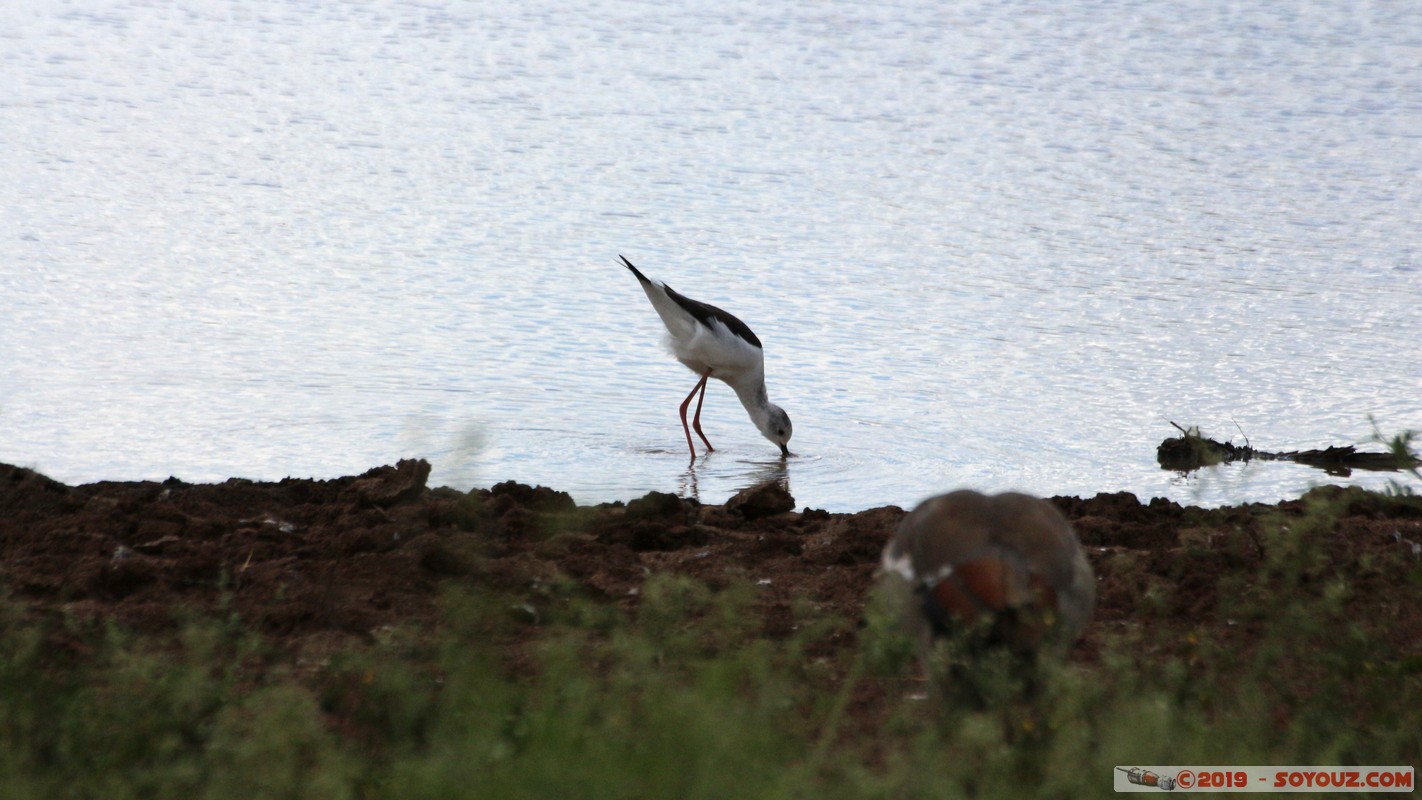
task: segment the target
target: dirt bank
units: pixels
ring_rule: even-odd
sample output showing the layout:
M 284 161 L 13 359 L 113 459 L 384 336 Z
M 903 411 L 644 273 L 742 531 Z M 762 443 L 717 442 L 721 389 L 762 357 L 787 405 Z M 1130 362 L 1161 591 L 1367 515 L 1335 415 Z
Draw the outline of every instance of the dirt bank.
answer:
M 570 578 L 590 597 L 631 609 L 648 574 L 660 571 L 682 572 L 716 587 L 742 577 L 756 584 L 763 636 L 786 636 L 798 602 L 851 619 L 859 617 L 882 545 L 904 512 L 893 505 L 845 515 L 794 507 L 794 500 L 775 486 L 744 493 L 723 506 L 708 506 L 657 493 L 629 502 L 578 508 L 566 493 L 509 482 L 467 493 L 425 486 L 429 464 L 412 460 L 336 480 L 231 481 L 203 486 L 176 481 L 63 485 L 27 469 L 0 465 L 0 586 L 31 613 L 112 621 L 139 632 L 172 630 L 185 615 L 235 611 L 244 623 L 290 653 L 367 641 L 384 626 L 435 619 L 439 588 L 452 581 L 520 591 Z M 1422 549 L 1422 507 L 1417 498 L 1393 499 L 1354 490 L 1323 488 L 1298 501 L 1207 510 L 1156 500 L 1144 504 L 1128 494 L 1052 498 L 1078 529 L 1098 575 L 1100 604 L 1091 630 L 1072 658 L 1093 660 L 1101 636 L 1133 626 L 1151 626 L 1163 649 L 1191 629 L 1224 629 L 1217 588 L 1226 578 L 1249 582 L 1263 558 L 1262 526 L 1302 515 L 1307 498 L 1340 504 L 1325 547 L 1340 569 L 1366 563 L 1353 585 L 1359 612 L 1383 620 L 1400 643 L 1422 641 L 1422 610 L 1389 601 L 1389 582 L 1415 568 Z M 828 659 L 850 652 L 851 633 L 823 646 Z

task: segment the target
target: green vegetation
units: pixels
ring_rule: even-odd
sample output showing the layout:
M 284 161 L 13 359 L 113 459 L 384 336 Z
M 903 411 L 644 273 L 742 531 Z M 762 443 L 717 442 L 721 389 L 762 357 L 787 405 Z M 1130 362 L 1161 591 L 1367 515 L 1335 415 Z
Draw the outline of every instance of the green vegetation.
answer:
M 1422 608 L 1422 562 L 1403 549 L 1359 556 L 1331 534 L 1334 520 L 1347 508 L 1416 500 L 1351 491 L 1310 496 L 1308 514 L 1262 520 L 1257 565 L 1221 575 L 1206 614 L 1152 612 L 1097 628 L 1094 653 L 1069 664 L 1042 663 L 1028 692 L 1002 676 L 1007 667 L 993 658 L 965 666 L 996 700 L 985 708 L 925 699 L 911 656 L 882 609 L 871 608 L 866 622 L 825 617 L 805 602 L 790 638 L 764 638 L 752 584 L 737 581 L 718 589 L 673 573 L 650 575 L 635 613 L 585 597 L 571 579 L 521 595 L 465 587 L 448 592 L 441 626 L 384 631 L 376 643 L 352 647 L 312 665 L 254 636 L 235 618 L 191 620 L 174 638 L 142 638 L 102 625 L 35 618 L 14 602 L 0 608 L 0 795 L 12 798 L 437 798 L 1072 797 L 1109 795 L 1112 766 L 1138 764 L 1418 764 L 1422 749 L 1422 650 L 1416 640 L 1399 634 Z
M 1415 479 L 1422 481 L 1422 469 L 1418 467 L 1422 462 L 1416 451 L 1416 443 L 1419 438 L 1419 431 L 1407 430 L 1389 437 L 1379 427 L 1375 418 L 1369 415 L 1369 421 L 1373 429 L 1373 434 L 1370 440 L 1385 446 L 1398 465 Z M 1400 481 L 1390 481 L 1389 492 L 1396 495 L 1413 495 L 1414 489 Z

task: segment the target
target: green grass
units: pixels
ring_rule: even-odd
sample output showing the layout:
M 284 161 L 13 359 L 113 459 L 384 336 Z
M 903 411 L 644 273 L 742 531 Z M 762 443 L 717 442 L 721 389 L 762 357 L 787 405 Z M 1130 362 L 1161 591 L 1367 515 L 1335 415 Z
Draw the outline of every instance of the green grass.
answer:
M 1370 441 L 1384 445 L 1404 471 L 1414 479 L 1422 482 L 1422 471 L 1419 467 L 1419 458 L 1416 445 L 1420 435 L 1418 431 L 1409 430 L 1390 436 L 1384 434 L 1373 416 L 1369 414 L 1368 418 L 1373 431 Z M 1389 494 L 1404 496 L 1412 496 L 1415 490 L 1400 480 L 1391 480 L 1389 484 Z
M 1351 560 L 1329 539 L 1332 522 L 1349 503 L 1399 501 L 1362 492 L 1314 502 L 1305 517 L 1266 520 L 1260 544 L 1266 556 L 1257 572 L 1221 583 L 1218 614 L 1235 624 L 1200 625 L 1153 615 L 1108 636 L 1092 664 L 1042 664 L 1031 697 L 1007 688 L 987 710 L 922 699 L 909 651 L 873 608 L 866 623 L 822 616 L 806 603 L 791 639 L 760 637 L 754 586 L 740 582 L 715 591 L 689 577 L 651 575 L 635 615 L 582 597 L 571 580 L 526 596 L 451 589 L 439 628 L 388 631 L 376 644 L 342 651 L 321 665 L 300 664 L 251 635 L 236 618 L 191 620 L 177 638 L 142 638 L 102 625 L 32 619 L 13 603 L 0 609 L 0 797 L 12 798 L 593 798 L 1084 797 L 1110 794 L 1111 768 L 1119 764 L 1418 764 L 1422 748 L 1422 645 L 1391 636 L 1387 625 L 1358 611 L 1359 586 L 1382 580 L 1393 603 L 1422 602 L 1422 566 L 1415 560 Z M 1003 667 L 990 660 L 970 667 L 990 683 Z

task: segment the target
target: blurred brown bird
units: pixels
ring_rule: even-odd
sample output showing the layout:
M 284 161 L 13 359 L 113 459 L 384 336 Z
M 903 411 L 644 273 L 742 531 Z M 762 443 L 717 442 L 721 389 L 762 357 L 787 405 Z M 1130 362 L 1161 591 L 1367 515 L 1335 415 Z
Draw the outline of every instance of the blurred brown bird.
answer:
M 1082 634 L 1095 606 L 1095 578 L 1071 526 L 1052 504 L 1026 494 L 1008 493 L 990 496 L 966 489 L 927 499 L 904 519 L 882 554 L 880 582 L 902 605 L 903 621 L 925 658 L 936 638 L 963 634 L 979 645 L 1004 646 L 1019 654 L 1032 654 L 1045 649 L 1066 649 Z

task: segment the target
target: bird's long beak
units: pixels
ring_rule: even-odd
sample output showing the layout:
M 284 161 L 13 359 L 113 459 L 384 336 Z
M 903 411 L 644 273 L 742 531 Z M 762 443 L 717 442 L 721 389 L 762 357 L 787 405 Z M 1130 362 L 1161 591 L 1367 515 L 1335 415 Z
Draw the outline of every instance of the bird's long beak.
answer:
M 791 454 L 788 449 L 787 445 L 782 443 L 779 445 L 783 457 L 789 457 Z

